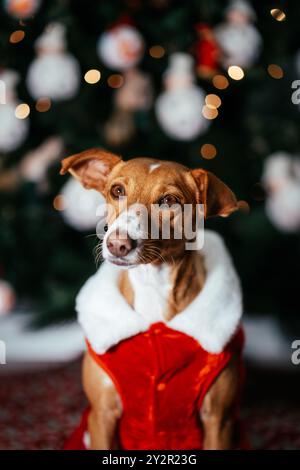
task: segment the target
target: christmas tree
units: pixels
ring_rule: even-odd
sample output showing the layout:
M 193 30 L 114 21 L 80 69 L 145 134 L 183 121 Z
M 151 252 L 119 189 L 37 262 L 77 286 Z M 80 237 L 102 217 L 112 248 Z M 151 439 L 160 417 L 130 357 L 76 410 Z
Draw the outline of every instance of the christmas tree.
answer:
M 246 312 L 276 314 L 292 326 L 297 320 L 295 303 L 300 272 L 299 226 L 283 229 L 269 216 L 265 208 L 269 196 L 267 184 L 263 185 L 262 173 L 267 157 L 275 152 L 286 152 L 285 160 L 299 152 L 300 140 L 299 107 L 292 102 L 292 82 L 297 79 L 298 27 L 300 4 L 296 2 L 196 0 L 185 2 L 173 0 L 82 1 L 12 1 L 6 0 L 1 6 L 1 76 L 2 92 L 0 110 L 0 267 L 3 310 L 11 308 L 9 285 L 13 286 L 18 301 L 26 310 L 35 312 L 35 325 L 41 325 L 74 317 L 74 299 L 81 285 L 96 269 L 93 251 L 98 242 L 93 225 L 94 219 L 76 218 L 68 204 L 68 195 L 81 197 L 83 208 L 94 204 L 76 187 L 68 185 L 67 177 L 59 176 L 61 158 L 91 147 L 102 147 L 128 158 L 141 155 L 180 162 L 192 168 L 202 167 L 215 173 L 231 187 L 240 201 L 240 211 L 228 219 L 208 220 L 206 224 L 224 235 L 243 283 Z

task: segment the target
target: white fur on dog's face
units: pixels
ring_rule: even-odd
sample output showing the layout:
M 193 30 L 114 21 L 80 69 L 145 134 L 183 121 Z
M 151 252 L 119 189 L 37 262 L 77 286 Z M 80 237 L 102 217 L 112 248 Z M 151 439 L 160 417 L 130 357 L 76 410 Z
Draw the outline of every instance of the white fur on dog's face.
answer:
M 142 246 L 142 242 L 146 235 L 144 222 L 138 204 L 134 204 L 127 209 L 122 211 L 109 227 L 103 239 L 102 252 L 103 259 L 104 259 L 113 263 L 127 268 L 136 266 L 140 261 L 140 257 Z M 127 255 L 121 258 L 116 257 L 108 250 L 107 243 L 108 238 L 114 231 L 119 231 L 137 242 L 137 246 Z

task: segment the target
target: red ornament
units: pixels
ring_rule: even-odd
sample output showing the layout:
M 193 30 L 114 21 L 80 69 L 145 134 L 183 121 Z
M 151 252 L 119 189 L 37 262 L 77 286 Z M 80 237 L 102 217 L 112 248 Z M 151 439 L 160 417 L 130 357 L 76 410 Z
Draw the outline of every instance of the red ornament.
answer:
M 204 23 L 199 23 L 196 25 L 196 29 L 198 36 L 198 40 L 195 47 L 196 61 L 197 71 L 198 75 L 202 78 L 210 78 L 218 72 L 219 66 L 220 50 L 218 45 L 215 39 L 212 28 L 208 25 Z

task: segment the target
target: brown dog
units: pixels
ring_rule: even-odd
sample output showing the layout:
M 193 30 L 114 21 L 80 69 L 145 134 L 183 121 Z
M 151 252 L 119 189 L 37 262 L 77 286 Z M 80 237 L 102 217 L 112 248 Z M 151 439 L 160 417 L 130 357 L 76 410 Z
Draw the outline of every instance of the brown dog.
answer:
M 108 228 L 103 241 L 103 258 L 115 264 L 123 266 L 119 279 L 119 289 L 129 305 L 147 316 L 149 308 L 159 310 L 164 320 L 169 321 L 186 308 L 197 296 L 202 289 L 206 279 L 206 269 L 201 254 L 197 251 L 186 251 L 186 238 L 177 239 L 173 236 L 176 223 L 176 209 L 171 211 L 171 206 L 181 207 L 185 204 L 192 204 L 191 217 L 194 225 L 197 204 L 203 204 L 205 217 L 219 215 L 225 217 L 238 208 L 236 198 L 230 189 L 214 175 L 201 169 L 190 170 L 184 166 L 176 163 L 144 158 L 138 158 L 125 162 L 115 155 L 99 149 L 91 149 L 63 160 L 61 174 L 68 172 L 81 181 L 85 188 L 92 188 L 100 191 L 115 210 L 113 214 L 108 214 Z M 91 439 L 91 449 L 112 449 L 116 444 L 116 432 L 118 423 L 122 415 L 122 406 L 120 397 L 112 381 L 87 352 L 83 366 L 83 379 L 84 389 L 91 405 L 91 412 L 88 419 L 88 427 Z M 237 361 L 234 356 L 208 390 L 202 404 L 200 418 L 204 436 L 203 441 L 203 449 L 229 449 L 232 445 L 233 423 L 232 408 L 238 389 L 238 372 Z M 138 238 L 139 228 L 133 228 L 137 234 L 137 240 L 133 239 L 122 223 L 122 214 L 129 214 L 120 203 L 121 197 L 127 197 L 127 207 L 134 207 L 138 202 L 150 210 L 151 203 L 164 208 L 157 220 L 160 235 L 165 215 L 171 213 L 171 239 L 164 239 L 160 236 L 153 240 L 150 233 L 147 239 Z M 132 274 L 137 271 L 129 268 L 143 265 L 150 266 L 152 276 L 158 276 L 157 283 L 154 289 L 139 281 L 139 277 Z M 164 289 L 164 284 L 161 277 L 162 271 L 168 279 L 168 289 Z

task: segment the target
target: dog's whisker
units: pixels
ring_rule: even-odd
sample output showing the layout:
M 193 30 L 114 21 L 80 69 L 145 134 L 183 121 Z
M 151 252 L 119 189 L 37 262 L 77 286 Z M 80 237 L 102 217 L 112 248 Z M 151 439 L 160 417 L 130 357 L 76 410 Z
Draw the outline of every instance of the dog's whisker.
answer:
M 98 267 L 101 261 L 104 261 L 102 254 L 102 249 L 103 241 L 101 240 L 94 248 L 93 252 L 95 261 L 96 267 Z
M 93 234 L 88 234 L 84 237 L 86 238 L 93 237 L 97 237 L 98 236 L 97 233 L 91 233 Z
M 152 245 L 151 246 L 149 243 L 144 252 L 145 253 L 150 256 L 150 259 L 153 256 L 159 259 L 163 262 L 166 262 L 165 258 L 162 256 L 160 251 L 159 248 Z

